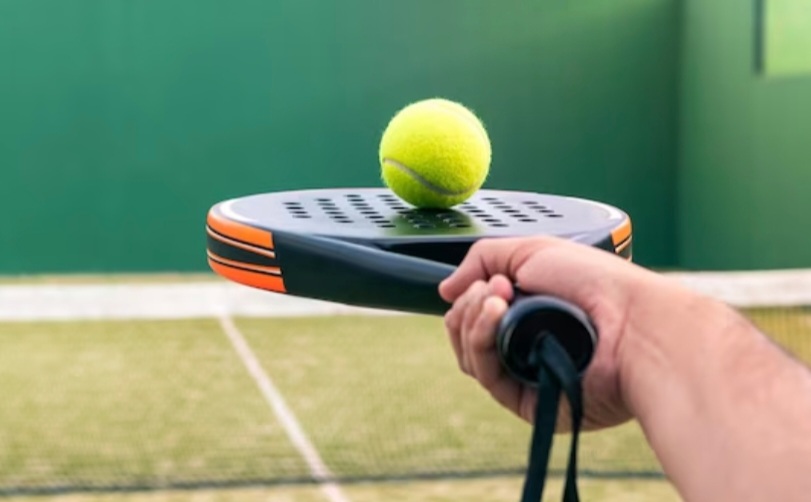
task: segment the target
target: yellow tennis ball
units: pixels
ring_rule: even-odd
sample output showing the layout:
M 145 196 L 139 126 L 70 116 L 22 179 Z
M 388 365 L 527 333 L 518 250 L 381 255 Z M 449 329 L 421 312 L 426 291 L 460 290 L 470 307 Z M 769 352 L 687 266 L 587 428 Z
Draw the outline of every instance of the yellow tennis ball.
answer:
M 402 199 L 415 206 L 423 208 L 448 208 L 463 202 L 475 193 L 483 184 L 488 174 L 491 160 L 491 145 L 486 129 L 478 117 L 470 110 L 461 104 L 441 98 L 435 98 L 415 102 L 398 111 L 388 124 L 382 136 L 379 149 L 381 176 L 385 184 Z

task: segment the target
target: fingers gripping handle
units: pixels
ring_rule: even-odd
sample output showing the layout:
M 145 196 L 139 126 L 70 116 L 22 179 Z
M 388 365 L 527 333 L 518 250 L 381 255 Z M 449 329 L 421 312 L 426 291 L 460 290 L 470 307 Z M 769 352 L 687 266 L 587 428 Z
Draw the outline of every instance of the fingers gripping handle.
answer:
M 590 319 L 581 309 L 572 304 L 551 296 L 527 296 L 518 290 L 515 299 L 500 322 L 496 336 L 497 350 L 502 364 L 512 377 L 527 385 L 537 385 L 538 363 L 530 359 L 531 355 L 541 338 L 552 335 L 566 351 L 580 374 L 584 373 L 593 357 L 597 342 L 597 331 Z
M 357 244 L 329 239 L 276 232 L 276 241 L 283 241 L 288 251 L 287 279 L 290 290 L 299 295 L 366 307 L 391 309 L 428 314 L 441 315 L 447 311 L 448 304 L 437 295 L 437 286 L 457 269 L 453 266 L 426 259 L 394 253 Z M 579 373 L 584 372 L 592 358 L 597 341 L 597 332 L 587 315 L 578 307 L 555 297 L 528 295 L 516 288 L 513 302 L 501 321 L 497 334 L 497 347 L 502 363 L 513 377 L 529 385 L 536 385 L 538 368 L 529 359 L 538 340 L 545 336 L 553 336 L 567 351 Z M 328 273 L 333 280 L 326 284 L 320 278 Z M 354 288 L 347 288 L 345 284 L 354 284 Z M 299 270 L 301 277 L 296 281 Z

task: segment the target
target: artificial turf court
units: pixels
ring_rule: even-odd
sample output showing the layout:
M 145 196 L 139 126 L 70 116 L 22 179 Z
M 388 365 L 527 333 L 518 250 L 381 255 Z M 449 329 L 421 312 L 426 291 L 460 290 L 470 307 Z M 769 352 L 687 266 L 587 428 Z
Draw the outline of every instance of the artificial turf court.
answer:
M 347 500 L 515 500 L 519 493 L 531 429 L 495 404 L 471 379 L 459 373 L 439 318 L 416 316 L 340 316 L 281 318 L 210 318 L 171 320 L 130 319 L 126 320 L 0 323 L 0 392 L 5 397 L 0 412 L 0 496 L 8 500 L 61 499 L 74 501 L 143 500 L 330 500 L 314 482 L 312 462 L 291 437 L 289 425 L 273 406 L 226 325 L 230 325 L 279 395 Z M 613 430 L 583 434 L 580 456 L 583 499 L 616 500 L 676 500 L 635 422 Z M 797 355 L 811 361 L 811 323 L 804 308 L 754 310 L 751 317 Z M 552 469 L 559 472 L 564 466 L 568 437 L 560 436 L 555 447 Z M 545 495 L 550 501 L 559 496 L 559 478 L 555 477 Z

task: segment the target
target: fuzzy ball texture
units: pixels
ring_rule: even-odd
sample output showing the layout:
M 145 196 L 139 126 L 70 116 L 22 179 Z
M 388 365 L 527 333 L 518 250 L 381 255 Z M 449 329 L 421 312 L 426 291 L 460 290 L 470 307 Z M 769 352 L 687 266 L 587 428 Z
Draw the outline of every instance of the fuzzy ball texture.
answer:
M 410 104 L 395 114 L 382 135 L 379 151 L 382 178 L 385 184 L 403 200 L 419 208 L 448 208 L 463 202 L 475 193 L 483 184 L 488 174 L 491 160 L 491 144 L 486 130 L 479 118 L 462 104 L 435 97 Z

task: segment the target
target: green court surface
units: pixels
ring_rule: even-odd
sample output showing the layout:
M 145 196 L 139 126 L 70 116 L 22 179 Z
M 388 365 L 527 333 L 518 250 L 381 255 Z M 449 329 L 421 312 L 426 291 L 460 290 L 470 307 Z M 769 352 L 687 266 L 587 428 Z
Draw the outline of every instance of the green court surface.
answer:
M 197 320 L 0 323 L 0 392 L 5 397 L 0 410 L 0 499 L 29 500 L 26 494 L 40 493 L 36 500 L 47 498 L 75 501 L 139 500 L 326 500 L 316 486 L 306 483 L 312 474 L 218 321 L 212 319 Z M 439 318 L 416 316 L 341 316 L 304 318 L 238 318 L 234 324 L 301 427 L 350 500 L 517 500 L 531 428 L 494 403 L 476 383 L 458 370 Z M 584 434 L 579 455 L 583 493 L 600 500 L 677 500 L 670 486 L 658 476 L 659 467 L 635 422 L 615 429 Z M 755 322 L 799 357 L 811 361 L 811 321 L 805 309 L 759 309 L 748 312 Z M 553 453 L 552 470 L 562 470 L 568 451 L 568 436 L 558 436 Z M 547 496 L 557 495 L 557 476 L 551 478 Z
M 193 321 L 0 324 L 0 392 L 3 396 L 0 417 L 0 488 L 58 486 L 154 485 L 169 482 L 176 483 L 250 480 L 259 472 L 267 471 L 289 475 L 306 474 L 304 463 L 287 440 L 215 321 Z
M 297 482 L 311 474 L 217 321 L 204 319 L 184 321 L 135 321 L 0 323 L 0 389 L 5 399 L 0 414 L 0 492 L 9 495 L 27 490 L 53 490 L 81 493 L 88 490 L 151 490 L 181 486 L 224 488 Z M 456 367 L 439 318 L 400 316 L 272 319 L 237 319 L 236 324 L 333 475 L 349 480 L 375 479 L 399 483 L 380 483 L 380 489 L 395 493 L 414 482 L 425 486 L 429 492 L 441 485 L 420 478 L 522 472 L 531 428 L 501 408 Z M 582 467 L 603 471 L 650 471 L 657 467 L 634 423 L 616 430 L 583 436 Z M 563 468 L 568 436 L 560 436 L 554 450 L 554 468 Z M 346 489 L 366 493 L 357 483 L 349 483 Z M 508 482 L 496 476 L 489 481 L 495 487 Z M 211 497 L 228 497 L 227 492 L 214 490 Z M 461 490 L 471 480 L 456 481 Z
M 410 316 L 406 318 L 324 318 L 289 320 L 240 320 L 239 325 L 265 367 L 269 369 L 283 394 L 296 397 L 290 404 L 336 474 L 347 476 L 384 474 L 391 472 L 420 474 L 426 464 L 443 471 L 483 471 L 512 468 L 525 462 L 531 428 L 500 407 L 472 380 L 459 371 L 439 318 Z M 605 471 L 650 471 L 658 468 L 635 423 L 614 430 L 582 436 L 581 462 L 583 467 Z M 553 468 L 564 469 L 569 436 L 560 436 L 554 448 Z M 377 449 L 373 456 L 358 444 Z

